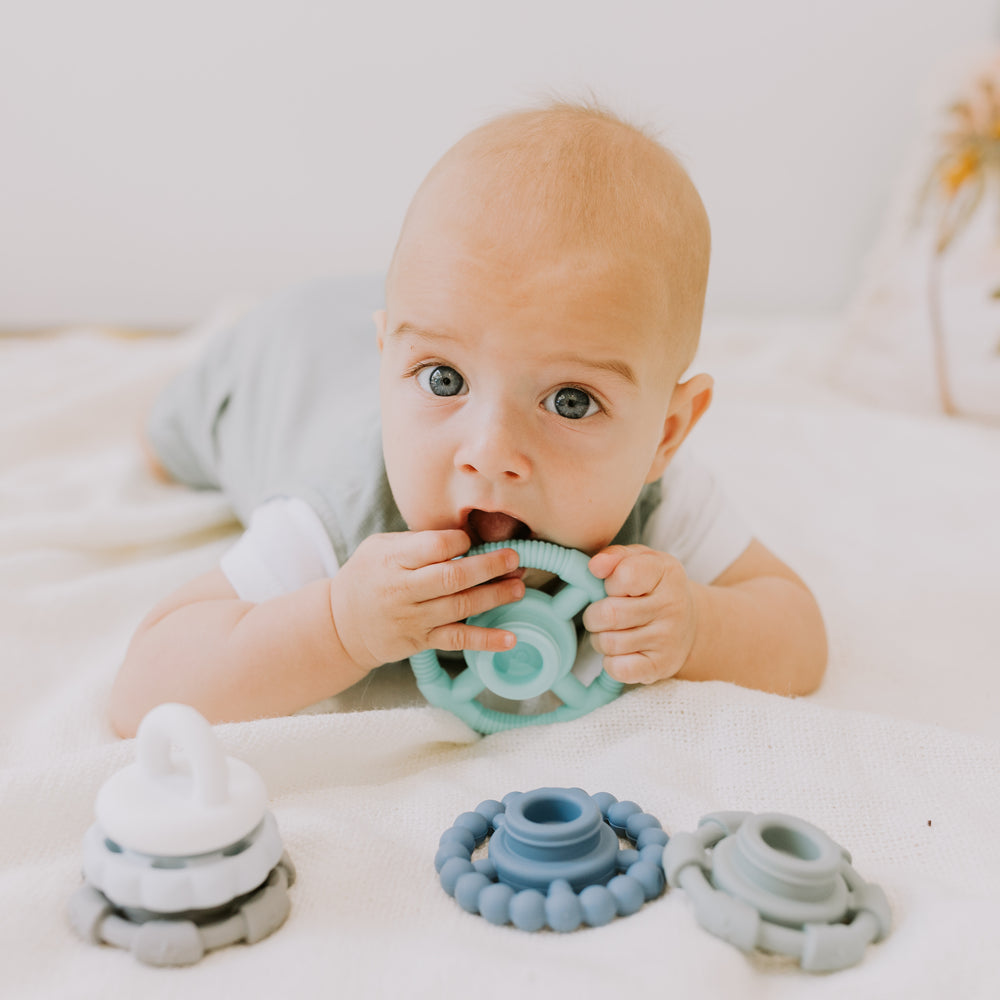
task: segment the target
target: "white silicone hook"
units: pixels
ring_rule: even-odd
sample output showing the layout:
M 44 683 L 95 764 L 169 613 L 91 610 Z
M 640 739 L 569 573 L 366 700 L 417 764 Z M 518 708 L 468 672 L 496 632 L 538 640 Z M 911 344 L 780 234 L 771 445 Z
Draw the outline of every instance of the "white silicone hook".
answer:
M 210 725 L 193 707 L 169 703 L 155 707 L 140 723 L 136 743 L 137 761 L 110 778 L 99 792 L 95 806 L 98 822 L 108 838 L 121 848 L 153 856 L 180 857 L 211 853 L 231 846 L 252 832 L 262 822 L 267 806 L 266 790 L 259 775 L 244 762 L 225 756 Z M 176 766 L 170 752 L 175 745 L 187 761 L 187 767 Z
M 161 780 L 178 773 L 170 754 L 171 745 L 175 745 L 183 752 L 190 764 L 192 777 L 191 795 L 200 803 L 207 806 L 220 805 L 228 799 L 228 774 L 225 757 L 207 720 L 191 707 L 183 704 L 167 703 L 156 707 L 144 717 L 137 730 L 137 763 L 148 779 Z

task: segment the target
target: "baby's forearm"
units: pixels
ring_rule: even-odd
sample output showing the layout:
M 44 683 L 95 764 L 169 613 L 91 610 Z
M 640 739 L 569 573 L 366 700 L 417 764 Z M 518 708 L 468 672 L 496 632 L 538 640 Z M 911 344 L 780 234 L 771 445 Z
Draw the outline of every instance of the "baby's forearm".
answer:
M 803 695 L 815 690 L 822 679 L 827 659 L 826 633 L 817 603 L 808 589 L 799 582 L 784 577 L 762 576 L 722 586 L 693 585 L 697 615 L 697 631 L 694 645 L 678 677 L 693 680 L 725 680 L 744 686 L 785 695 Z
M 128 650 L 111 694 L 112 726 L 123 736 L 132 736 L 144 713 L 163 701 L 179 701 L 194 706 L 212 722 L 235 721 L 289 714 L 349 687 L 366 674 L 349 657 L 341 644 L 330 610 L 330 580 L 319 580 L 289 595 L 256 604 L 239 600 L 218 569 L 186 586 L 153 611 L 140 626 Z

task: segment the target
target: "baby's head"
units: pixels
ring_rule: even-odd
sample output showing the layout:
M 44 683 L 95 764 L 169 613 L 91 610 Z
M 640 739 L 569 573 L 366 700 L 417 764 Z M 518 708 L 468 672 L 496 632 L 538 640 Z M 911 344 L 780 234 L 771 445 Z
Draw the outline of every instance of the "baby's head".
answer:
M 389 271 L 385 312 L 378 315 L 384 452 L 390 486 L 405 521 L 414 530 L 463 527 L 475 542 L 534 536 L 593 553 L 612 542 L 645 484 L 658 478 L 711 399 L 712 380 L 703 374 L 679 383 L 697 347 L 708 271 L 709 229 L 701 199 L 680 164 L 658 142 L 601 110 L 562 104 L 501 117 L 464 137 L 434 166 L 410 205 Z

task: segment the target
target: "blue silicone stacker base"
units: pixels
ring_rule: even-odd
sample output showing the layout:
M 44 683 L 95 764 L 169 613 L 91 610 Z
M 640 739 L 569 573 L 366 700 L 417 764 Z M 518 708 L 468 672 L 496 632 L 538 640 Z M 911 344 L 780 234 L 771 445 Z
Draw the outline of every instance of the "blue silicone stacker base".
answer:
M 538 540 L 513 540 L 482 545 L 470 551 L 470 555 L 509 547 L 519 553 L 521 567 L 545 570 L 562 578 L 568 584 L 554 596 L 529 589 L 521 601 L 502 606 L 469 619 L 471 625 L 510 630 L 517 638 L 517 646 L 506 652 L 464 651 L 468 668 L 453 679 L 441 668 L 435 650 L 424 650 L 410 658 L 419 689 L 431 704 L 449 709 L 479 733 L 493 733 L 510 728 L 572 720 L 615 699 L 624 686 L 603 672 L 586 687 L 571 673 L 578 648 L 572 618 L 584 608 L 605 596 L 604 583 L 589 572 L 587 554 Z M 475 699 L 486 690 L 510 700 L 528 700 L 551 690 L 564 703 L 557 708 L 537 715 L 519 715 L 488 708 Z
M 435 863 L 442 886 L 464 909 L 498 925 L 510 923 L 522 930 L 535 931 L 548 927 L 559 932 L 570 932 L 583 925 L 599 926 L 634 912 L 666 889 L 660 860 L 668 838 L 659 821 L 632 802 L 620 802 L 607 792 L 591 796 L 579 788 L 541 788 L 525 793 L 511 792 L 500 802 L 488 800 L 460 816 L 441 837 Z M 487 857 L 472 861 L 473 852 L 493 830 Z M 620 849 L 619 836 L 625 836 L 635 847 Z
M 858 963 L 868 945 L 888 935 L 892 923 L 888 901 L 882 889 L 861 879 L 850 864 L 850 855 L 820 830 L 799 818 L 776 813 L 757 814 L 730 812 L 705 815 L 695 833 L 675 833 L 664 851 L 663 864 L 670 886 L 684 888 L 692 899 L 696 918 L 705 929 L 745 951 L 759 950 L 798 958 L 802 969 L 812 972 L 833 971 Z

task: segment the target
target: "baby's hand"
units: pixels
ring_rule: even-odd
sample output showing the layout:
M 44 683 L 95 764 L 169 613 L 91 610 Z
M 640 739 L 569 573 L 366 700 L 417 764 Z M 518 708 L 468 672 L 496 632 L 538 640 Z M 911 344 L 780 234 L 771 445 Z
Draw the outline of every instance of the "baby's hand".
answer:
M 589 571 L 604 581 L 608 596 L 590 605 L 584 612 L 583 623 L 591 634 L 592 646 L 604 656 L 603 667 L 611 677 L 626 683 L 649 683 L 674 676 L 683 666 L 694 644 L 696 629 L 696 608 L 689 581 L 681 563 L 671 556 L 641 545 L 614 545 L 599 552 L 589 562 Z
M 517 638 L 509 631 L 469 626 L 461 620 L 522 598 L 526 589 L 520 579 L 495 579 L 517 568 L 519 559 L 512 549 L 502 549 L 457 560 L 472 544 L 465 532 L 458 529 L 369 535 L 331 581 L 331 610 L 340 640 L 351 659 L 365 671 L 382 664 L 404 659 L 424 649 L 504 651 L 513 647 Z

